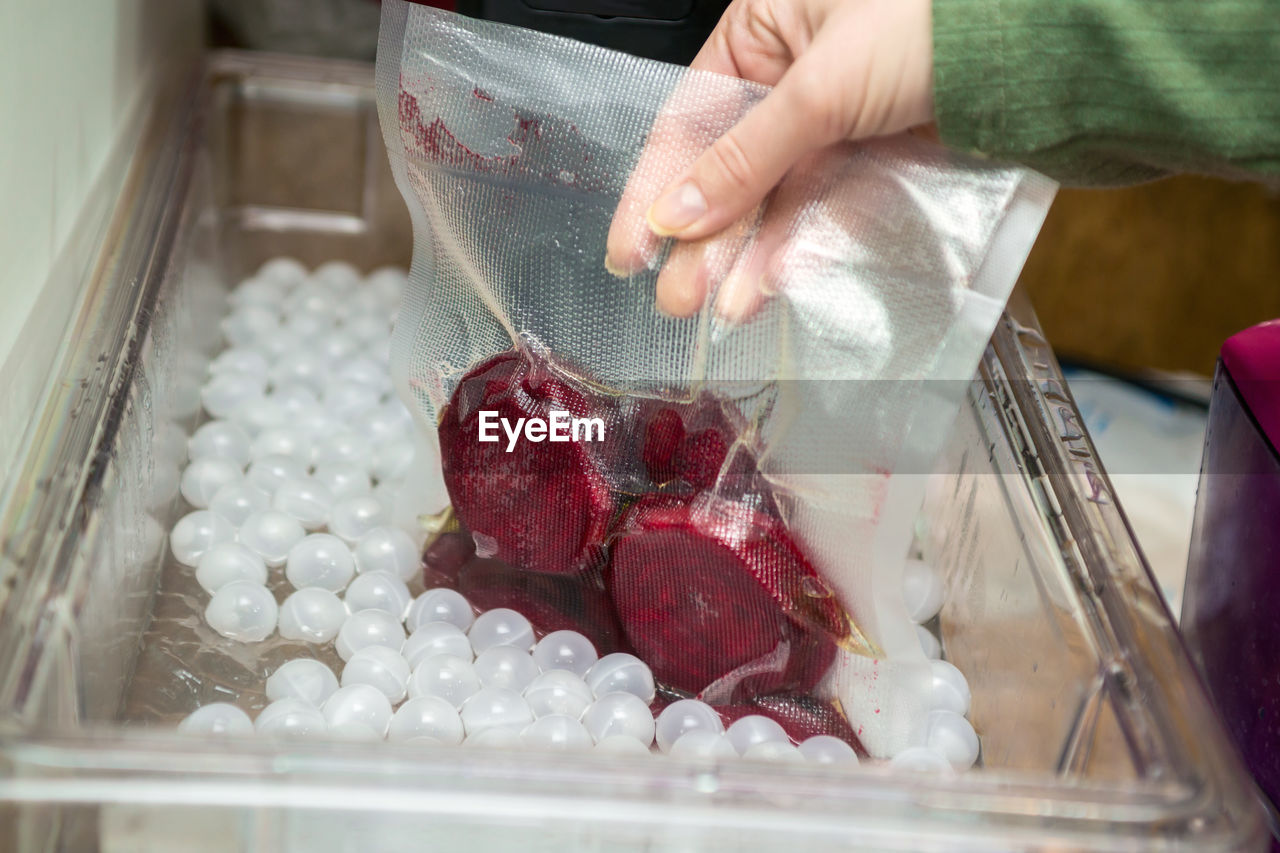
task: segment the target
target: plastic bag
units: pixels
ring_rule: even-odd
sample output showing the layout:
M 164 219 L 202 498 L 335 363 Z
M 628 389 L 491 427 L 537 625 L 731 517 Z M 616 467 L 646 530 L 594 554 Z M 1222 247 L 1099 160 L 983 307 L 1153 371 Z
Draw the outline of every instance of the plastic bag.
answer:
M 392 346 L 392 375 L 443 475 L 422 490 L 451 505 L 463 530 L 438 538 L 425 555 L 430 582 L 455 585 L 482 607 L 513 606 L 543 630 L 582 629 L 604 650 L 633 649 L 653 667 L 666 699 L 695 694 L 733 714 L 762 708 L 802 729 L 847 732 L 877 756 L 906 748 L 925 708 L 929 670 L 903 603 L 901 575 L 925 479 L 1052 197 L 1052 182 L 1019 168 L 980 164 L 911 137 L 832 148 L 800 165 L 755 217 L 705 244 L 708 290 L 703 310 L 687 320 L 663 316 L 654 307 L 655 276 L 683 256 L 657 244 L 646 270 L 620 280 L 603 268 L 607 230 L 656 123 L 679 122 L 683 143 L 651 153 L 627 200 L 642 205 L 765 94 L 764 87 L 393 0 L 385 3 L 377 72 L 380 119 L 394 172 L 415 221 L 415 255 Z M 724 324 L 713 309 L 724 274 L 766 245 L 778 288 L 743 322 Z

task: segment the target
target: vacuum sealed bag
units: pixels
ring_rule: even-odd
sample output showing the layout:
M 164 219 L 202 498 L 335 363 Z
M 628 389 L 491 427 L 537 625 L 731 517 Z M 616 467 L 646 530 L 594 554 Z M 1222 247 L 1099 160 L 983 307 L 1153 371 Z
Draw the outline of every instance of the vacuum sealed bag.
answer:
M 451 506 L 455 526 L 429 540 L 424 560 L 428 584 L 454 586 L 482 608 L 513 607 L 544 631 L 572 628 L 588 635 L 602 652 L 630 650 L 652 666 L 662 702 L 697 695 L 726 714 L 768 713 L 797 734 L 834 733 L 875 755 L 890 756 L 909 746 L 931 676 L 902 593 L 902 577 L 925 480 L 1053 195 L 1052 182 L 1026 170 L 974 161 L 913 137 L 836 146 L 802 163 L 751 218 L 700 244 L 674 246 L 650 236 L 638 211 L 768 92 L 765 87 L 394 0 L 385 0 L 378 64 L 379 115 L 394 172 L 413 216 L 416 250 L 392 345 L 392 377 L 417 420 L 423 459 L 415 486 L 424 505 Z M 700 311 L 679 319 L 656 310 L 656 277 L 678 268 L 706 288 Z M 605 268 L 605 247 L 614 219 L 644 254 L 629 276 Z M 764 269 L 748 308 L 727 319 L 720 305 L 736 272 Z

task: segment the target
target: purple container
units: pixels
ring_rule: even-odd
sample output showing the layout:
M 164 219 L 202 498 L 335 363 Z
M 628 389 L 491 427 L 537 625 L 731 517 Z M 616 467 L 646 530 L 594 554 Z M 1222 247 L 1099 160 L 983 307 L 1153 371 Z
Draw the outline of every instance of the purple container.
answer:
M 1264 796 L 1276 832 L 1280 796 L 1280 451 L 1280 321 L 1273 321 L 1239 333 L 1224 344 L 1212 395 L 1195 515 L 1181 623 L 1192 656 L 1231 734 Z

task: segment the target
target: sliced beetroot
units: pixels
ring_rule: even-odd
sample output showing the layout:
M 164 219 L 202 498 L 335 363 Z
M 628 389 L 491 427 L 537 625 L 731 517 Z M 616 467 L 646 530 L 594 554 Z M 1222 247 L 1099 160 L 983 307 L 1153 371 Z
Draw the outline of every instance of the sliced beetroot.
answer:
M 466 562 L 458 576 L 458 589 L 474 605 L 482 610 L 506 607 L 522 613 L 539 632 L 544 634 L 559 630 L 572 630 L 580 632 L 591 640 L 600 654 L 630 650 L 598 573 L 590 571 L 574 576 L 523 572 L 498 560 L 479 558 Z
M 459 573 L 463 565 L 475 555 L 474 541 L 468 532 L 447 532 L 439 535 L 426 547 L 422 557 L 424 584 L 428 589 L 438 586 L 456 587 Z
M 494 411 L 513 425 L 521 418 L 549 419 L 553 410 L 569 411 L 575 417 L 604 417 L 608 422 L 608 397 L 593 397 L 590 406 L 586 397 L 554 375 L 544 361 L 512 351 L 495 357 L 476 367 L 463 378 L 442 414 L 439 430 L 445 480 L 457 518 L 473 535 L 480 553 L 529 571 L 549 573 L 576 573 L 598 562 L 614 504 L 608 483 L 591 459 L 591 443 L 583 441 L 533 442 L 521 437 L 509 453 L 507 437 L 500 426 L 498 442 L 479 442 L 480 411 Z
M 808 690 L 820 679 L 833 658 L 835 641 L 849 632 L 840 608 L 777 517 L 705 494 L 692 499 L 649 495 L 636 502 L 621 519 L 608 574 L 609 589 L 627 638 L 664 685 L 696 695 L 709 688 L 734 699 L 761 693 Z
M 720 402 L 704 394 L 691 403 L 674 403 L 650 402 L 640 407 L 639 414 L 645 427 L 641 457 L 650 478 L 657 487 L 681 483 L 695 490 L 707 489 L 714 484 L 722 468 L 737 431 L 729 423 Z

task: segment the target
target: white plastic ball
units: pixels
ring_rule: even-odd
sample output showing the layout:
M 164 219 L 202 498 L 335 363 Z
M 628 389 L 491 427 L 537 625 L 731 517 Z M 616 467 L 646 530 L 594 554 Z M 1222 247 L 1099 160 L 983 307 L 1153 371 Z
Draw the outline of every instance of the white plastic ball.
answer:
M 225 518 L 234 525 L 239 526 L 252 515 L 270 508 L 271 500 L 268 494 L 247 481 L 241 480 L 223 487 L 216 492 L 210 502 L 209 509 Z
M 314 479 L 328 488 L 336 500 L 367 494 L 371 488 L 371 482 L 367 471 L 359 465 L 343 462 L 330 462 L 316 465 L 313 475 Z
M 320 338 L 317 344 L 317 348 L 321 354 L 329 360 L 331 364 L 338 364 L 354 356 L 360 350 L 360 343 L 357 339 L 338 330 L 328 329 Z
M 963 716 L 968 713 L 971 703 L 971 692 L 965 677 L 958 668 L 946 661 L 934 660 L 929 662 L 932 677 L 931 684 L 931 704 L 933 708 L 947 710 Z
M 349 615 L 348 607 L 332 591 L 318 587 L 308 587 L 297 590 L 289 595 L 280 606 L 278 629 L 281 636 L 286 639 L 320 644 L 329 642 L 336 637 Z
M 536 719 L 524 728 L 521 734 L 522 745 L 537 749 L 548 749 L 562 751 L 583 751 L 591 749 L 594 743 L 591 736 L 577 719 L 569 716 L 552 714 Z
M 201 402 L 205 410 L 211 417 L 220 419 L 232 417 L 239 407 L 246 402 L 262 399 L 265 383 L 261 377 L 237 372 L 226 372 L 214 376 L 201 388 Z
M 416 598 L 410 607 L 405 619 L 406 627 L 412 632 L 429 622 L 439 621 L 451 623 L 463 631 L 468 631 L 475 619 L 474 611 L 468 600 L 455 590 L 442 587 L 428 590 Z
M 250 305 L 259 306 L 275 311 L 279 310 L 289 289 L 283 282 L 273 279 L 256 277 L 243 280 L 231 293 L 228 300 L 233 307 L 237 309 Z
M 374 529 L 388 524 L 390 520 L 390 513 L 380 500 L 372 495 L 364 494 L 338 499 L 331 508 L 328 523 L 329 531 L 350 543 L 354 543 Z
M 780 724 L 768 717 L 761 715 L 746 715 L 732 722 L 725 733 L 739 755 L 745 755 L 750 748 L 760 743 L 773 742 L 790 744 L 790 738 Z
M 929 622 L 940 610 L 945 598 L 945 587 L 939 574 L 929 565 L 918 559 L 907 559 L 902 576 L 903 593 L 908 614 L 915 623 Z
M 253 437 L 268 429 L 284 425 L 288 422 L 290 416 L 283 404 L 266 396 L 262 396 L 246 400 L 236 407 L 230 416 L 233 421 L 242 427 L 249 436 Z
M 385 389 L 389 384 L 389 376 L 387 368 L 377 360 L 366 355 L 357 355 L 338 366 L 335 374 L 337 378 L 343 381 L 369 387 Z
M 335 647 L 340 657 L 345 661 L 350 659 L 354 653 L 360 649 L 373 645 L 385 646 L 398 652 L 405 639 L 404 631 L 399 620 L 380 610 L 365 610 L 352 614 L 344 623 L 337 636 Z
M 412 601 L 412 596 L 405 582 L 396 575 L 386 572 L 370 572 L 356 576 L 350 583 L 343 598 L 352 612 L 369 609 L 382 610 L 390 614 L 400 622 Z
M 553 714 L 561 714 L 580 719 L 595 700 L 593 694 L 580 677 L 566 670 L 555 669 L 539 673 L 525 688 L 524 695 L 535 718 Z
M 247 581 L 259 585 L 265 585 L 268 579 L 268 570 L 261 557 L 241 544 L 234 542 L 225 542 L 214 546 L 202 556 L 197 565 L 195 577 L 200 586 L 209 593 L 213 593 L 230 582 L 240 580 Z
M 288 315 L 284 325 L 286 330 L 313 344 L 317 341 L 322 341 L 324 337 L 333 334 L 336 319 L 332 310 L 302 310 Z M 326 347 L 314 346 L 316 356 L 320 359 L 320 363 L 331 366 L 330 356 Z M 328 381 L 326 377 L 321 381 Z
M 464 741 L 464 746 L 470 746 L 508 750 L 522 746 L 521 736 L 524 726 L 495 726 L 473 734 L 468 734 Z
M 327 522 L 334 499 L 332 494 L 326 486 L 310 477 L 291 477 L 281 482 L 275 491 L 271 503 L 272 507 L 293 517 L 307 530 L 315 530 L 323 526 Z
M 209 510 L 196 510 L 182 517 L 175 525 L 170 535 L 170 543 L 173 554 L 179 563 L 188 566 L 196 566 L 201 558 L 214 546 L 221 543 L 234 541 L 236 534 L 234 526 L 225 518 Z
M 613 756 L 623 756 L 630 755 L 647 757 L 652 754 L 650 748 L 641 743 L 636 739 L 620 735 L 612 735 L 597 742 L 595 746 L 595 752 Z
M 598 659 L 597 651 L 591 641 L 579 632 L 568 630 L 562 630 L 549 633 L 539 640 L 533 651 L 533 658 L 542 670 L 566 670 L 574 673 L 580 677 L 585 676 Z
M 344 425 L 325 410 L 318 403 L 314 409 L 310 408 L 299 413 L 293 421 L 292 425 L 313 439 L 313 442 L 336 431 L 344 430 Z
M 499 645 L 506 645 L 527 651 L 534 645 L 534 634 L 532 626 L 522 614 L 508 608 L 496 608 L 478 615 L 470 628 L 468 633 L 473 649 L 478 654 L 489 648 Z
M 321 711 L 309 703 L 296 698 L 283 698 L 270 703 L 259 714 L 254 723 L 255 731 L 259 734 L 272 736 L 305 737 L 324 733 L 327 727 L 326 721 Z
M 222 458 L 230 460 L 242 468 L 250 462 L 251 440 L 247 432 L 236 422 L 224 420 L 214 420 L 206 423 L 198 428 L 188 441 L 187 452 L 190 459 L 194 460 L 204 458 Z
M 271 454 L 257 458 L 251 462 L 246 477 L 249 482 L 269 494 L 274 494 L 278 487 L 285 482 L 306 477 L 309 465 L 290 456 Z
M 323 412 L 319 402 L 319 396 L 312 387 L 303 383 L 293 382 L 273 387 L 267 398 L 280 405 L 291 417 L 285 428 L 299 432 L 309 441 L 307 461 L 311 461 L 311 457 L 314 453 L 314 436 L 311 431 L 303 428 L 296 422 L 299 416 L 313 416 Z
M 483 688 L 470 660 L 451 655 L 435 655 L 422 660 L 414 667 L 408 687 L 409 697 L 416 698 L 422 696 L 437 696 L 459 708 L 469 698 Z
M 655 736 L 658 746 L 664 753 L 669 752 L 672 744 L 687 732 L 697 729 L 704 729 L 719 733 L 724 731 L 723 722 L 719 715 L 710 705 L 695 699 L 682 699 L 672 703 L 662 710 L 657 719 L 655 727 Z
M 321 283 L 335 293 L 344 294 L 353 290 L 360 284 L 361 278 L 359 271 L 350 263 L 343 261 L 328 261 L 317 267 L 312 274 L 312 281 Z
M 456 745 L 463 742 L 464 730 L 458 710 L 448 701 L 436 696 L 421 696 L 407 701 L 394 713 L 386 737 L 391 741 L 405 741 L 421 737 L 432 738 L 443 744 Z
M 298 261 L 290 257 L 281 256 L 266 261 L 258 270 L 255 277 L 277 281 L 291 288 L 296 286 L 307 279 L 307 269 Z
M 349 318 L 344 327 L 348 333 L 365 344 L 370 344 L 384 340 L 390 336 L 391 324 L 388 318 L 374 314 L 363 314 Z
M 313 449 L 313 443 L 310 437 L 299 429 L 285 426 L 266 429 L 253 439 L 251 446 L 251 459 L 256 460 L 271 456 L 286 457 L 294 460 L 301 465 L 310 466 Z
M 327 736 L 334 740 L 354 742 L 374 742 L 382 740 L 384 735 L 366 724 L 355 720 L 350 720 L 333 726 L 329 726 L 326 732 Z
M 356 543 L 354 550 L 357 571 L 361 573 L 374 572 L 385 572 L 390 573 L 405 581 L 410 581 L 421 572 L 421 559 L 418 549 L 413 540 L 406 532 L 398 528 L 387 526 L 378 526 L 372 528 L 362 535 Z
M 460 713 L 464 728 L 468 737 L 489 728 L 501 726 L 517 726 L 522 728 L 534 720 L 528 705 L 518 692 L 506 688 L 486 686 L 467 699 L 461 706 Z
M 240 542 L 261 556 L 268 566 L 275 567 L 284 564 L 294 546 L 301 542 L 306 534 L 301 525 L 293 518 L 283 513 L 273 510 L 264 510 L 248 516 L 241 526 L 238 536 Z
M 186 717 L 178 726 L 179 732 L 210 735 L 236 735 L 253 734 L 254 726 L 248 714 L 238 707 L 229 703 L 217 702 L 199 707 Z
M 859 761 L 856 751 L 846 742 L 836 737 L 829 735 L 815 735 L 800 743 L 797 750 L 810 762 L 821 764 L 837 764 L 858 765 Z
M 243 479 L 243 472 L 239 464 L 229 459 L 213 457 L 192 459 L 183 472 L 180 482 L 180 491 L 187 503 L 198 509 L 208 508 L 212 499 L 220 488 L 239 482 Z
M 668 753 L 674 758 L 726 760 L 737 759 L 739 754 L 725 734 L 705 729 L 695 729 L 686 733 L 676 740 Z
M 939 639 L 928 629 L 921 625 L 914 625 L 923 652 L 926 658 L 933 660 L 940 659 L 942 651 Z
M 917 746 L 908 748 L 894 755 L 889 762 L 889 766 L 895 769 L 905 770 L 913 772 L 936 773 L 947 775 L 952 773 L 953 769 L 948 759 L 939 753 L 926 747 Z
M 635 695 L 647 703 L 654 699 L 656 691 L 655 684 L 651 669 L 638 658 L 628 653 L 619 652 L 604 656 L 591 666 L 583 678 L 597 697 L 614 692 L 625 692 Z
M 374 460 L 374 448 L 366 437 L 348 429 L 319 439 L 316 443 L 316 465 L 326 462 L 351 462 L 367 471 Z M 326 411 L 335 418 L 343 419 L 343 415 L 330 405 L 328 391 L 322 398 Z
M 473 660 L 473 651 L 469 640 L 465 634 L 453 624 L 442 622 L 431 622 L 423 625 L 413 632 L 405 642 L 401 652 L 414 668 L 422 661 L 435 655 L 449 655 L 469 661 Z
M 330 364 L 327 358 L 319 352 L 307 349 L 299 349 L 284 354 L 276 362 L 269 374 L 271 383 L 276 386 L 297 383 L 305 384 L 318 392 L 322 391 L 328 380 Z M 290 332 L 298 333 L 297 327 L 291 327 Z
M 346 543 L 337 537 L 326 533 L 312 533 L 299 538 L 287 553 L 285 574 L 288 581 L 296 588 L 318 587 L 334 592 L 343 591 L 355 573 L 354 559 Z
M 478 654 L 474 663 L 475 670 L 483 685 L 487 687 L 503 687 L 522 693 L 525 689 L 540 673 L 539 668 L 528 652 L 509 646 L 494 646 Z
M 409 664 L 396 650 L 381 645 L 370 645 L 355 651 L 343 669 L 341 683 L 343 687 L 353 684 L 366 684 L 380 690 L 393 705 L 404 699 L 411 670 Z
M 414 450 L 411 442 L 404 440 L 397 440 L 393 439 L 379 445 L 375 448 L 371 464 L 371 471 L 374 477 L 381 482 L 398 479 L 406 475 L 412 464 L 414 457 Z
M 220 322 L 220 327 L 227 342 L 233 347 L 246 347 L 252 345 L 255 341 L 269 337 L 280 329 L 278 313 L 274 308 L 259 304 L 249 304 L 237 308 Z
M 656 729 L 654 717 L 647 703 L 630 693 L 615 692 L 602 695 L 593 702 L 582 715 L 582 721 L 596 741 L 615 735 L 623 735 L 636 739 L 647 746 L 653 742 Z M 671 738 L 673 743 L 678 734 Z
M 326 387 L 322 396 L 322 404 L 334 416 L 349 422 L 378 406 L 380 402 L 380 389 L 341 380 L 337 380 Z M 359 433 L 349 432 L 334 436 L 325 445 L 325 451 L 330 454 L 326 461 L 353 461 L 367 466 L 372 464 L 373 446 L 369 439 Z M 332 335 L 331 341 L 348 340 L 352 351 L 356 350 L 356 341 Z
M 946 710 L 936 710 L 929 712 L 925 726 L 924 746 L 929 749 L 943 756 L 956 771 L 966 770 L 976 762 L 980 749 L 980 741 L 972 725 L 962 715 Z
M 381 738 L 387 730 L 392 714 L 391 703 L 383 692 L 367 684 L 352 684 L 348 686 L 342 686 L 325 701 L 322 707 L 324 719 L 328 726 L 333 727 L 352 722 L 360 723 L 373 729 Z
M 225 350 L 209 364 L 209 375 L 216 375 L 224 373 L 239 373 L 253 375 L 265 375 L 270 365 L 268 359 L 260 352 L 254 349 L 233 347 Z
M 239 580 L 226 583 L 213 594 L 205 611 L 205 618 L 210 627 L 225 637 L 243 642 L 257 642 L 265 639 L 275 630 L 278 616 L 278 606 L 270 591 L 263 585 L 247 581 Z
M 385 304 L 394 304 L 401 296 L 407 284 L 408 275 L 403 269 L 395 267 L 382 267 L 369 273 L 365 280 L 365 287 L 376 292 Z
M 291 314 L 333 314 L 336 310 L 336 304 L 335 293 L 322 282 L 316 281 L 313 277 L 301 283 L 290 293 L 285 301 L 285 311 Z
M 742 756 L 743 760 L 788 763 L 804 763 L 806 760 L 796 747 L 789 742 L 766 741 L 752 745 Z
M 365 354 L 378 363 L 385 367 L 389 363 L 390 355 L 391 342 L 389 338 L 376 341 L 370 343 Z
M 301 700 L 315 707 L 319 708 L 339 687 L 338 679 L 329 667 L 317 660 L 309 658 L 298 658 L 287 662 L 276 669 L 266 680 L 265 692 L 268 699 L 274 701 L 289 698 Z

